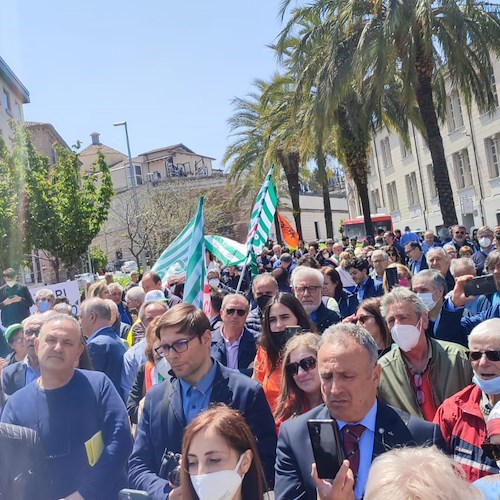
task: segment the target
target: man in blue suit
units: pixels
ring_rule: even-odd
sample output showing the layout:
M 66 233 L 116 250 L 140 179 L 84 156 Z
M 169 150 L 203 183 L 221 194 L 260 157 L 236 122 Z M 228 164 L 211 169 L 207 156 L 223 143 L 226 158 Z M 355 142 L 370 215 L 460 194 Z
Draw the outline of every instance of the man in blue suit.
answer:
M 166 478 L 171 469 L 177 465 L 176 460 L 168 462 L 166 467 L 161 467 L 165 452 L 180 453 L 184 428 L 202 411 L 215 403 L 223 403 L 240 411 L 247 421 L 257 440 L 259 453 L 270 488 L 273 482 L 273 468 L 276 450 L 276 432 L 273 418 L 261 386 L 255 381 L 235 370 L 226 368 L 210 356 L 211 340 L 210 323 L 204 312 L 185 302 L 173 307 L 162 316 L 156 328 L 156 337 L 161 341 L 156 353 L 165 357 L 172 367 L 174 378 L 152 387 L 147 393 L 134 447 L 129 463 L 129 487 L 147 491 L 153 499 L 165 499 L 172 490 L 177 499 L 178 489 L 173 490 Z
M 363 300 L 369 298 L 383 295 L 384 291 L 382 285 L 382 283 L 376 282 L 369 276 L 370 268 L 368 261 L 362 258 L 356 258 L 346 268 L 350 274 L 353 280 L 356 284 L 356 287 L 353 293 L 357 296 L 359 303 Z
M 244 326 L 249 312 L 249 302 L 245 297 L 239 294 L 229 294 L 224 297 L 221 308 L 221 318 L 223 323 L 221 327 L 212 332 L 212 341 L 211 354 L 213 358 L 228 368 L 238 369 L 246 375 L 251 376 L 253 371 L 250 367 L 254 360 L 257 350 L 256 345 L 256 341 L 252 333 Z
M 123 343 L 110 325 L 111 321 L 111 310 L 105 300 L 98 298 L 85 299 L 81 306 L 80 321 L 83 334 L 87 339 L 87 345 L 93 368 L 106 374 L 112 382 L 119 394 L 123 395 L 121 389 L 121 378 L 123 367 L 123 359 L 126 349 Z
M 281 499 L 316 499 L 316 485 L 311 475 L 311 466 L 315 462 L 306 423 L 310 419 L 336 419 L 339 428 L 342 448 L 356 479 L 354 494 L 356 499 L 362 499 L 372 459 L 396 446 L 434 443 L 444 447 L 444 441 L 437 426 L 390 407 L 377 399 L 377 389 L 380 381 L 381 369 L 377 363 L 378 355 L 377 345 L 371 336 L 364 328 L 351 324 L 340 324 L 330 328 L 323 333 L 318 352 L 318 366 L 321 382 L 321 390 L 325 403 L 302 415 L 284 422 L 281 426 L 277 449 L 275 489 L 275 497 Z M 350 441 L 352 434 L 356 434 L 356 440 Z

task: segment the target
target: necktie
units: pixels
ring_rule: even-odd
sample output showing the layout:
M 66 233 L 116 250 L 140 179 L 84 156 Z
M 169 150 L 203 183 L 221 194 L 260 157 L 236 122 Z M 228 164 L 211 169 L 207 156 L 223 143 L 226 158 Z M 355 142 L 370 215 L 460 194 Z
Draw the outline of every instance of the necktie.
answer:
M 347 425 L 342 428 L 343 438 L 343 443 L 345 458 L 349 461 L 351 469 L 354 475 L 355 481 L 357 478 L 360 459 L 359 442 L 366 427 L 360 423 L 355 425 Z

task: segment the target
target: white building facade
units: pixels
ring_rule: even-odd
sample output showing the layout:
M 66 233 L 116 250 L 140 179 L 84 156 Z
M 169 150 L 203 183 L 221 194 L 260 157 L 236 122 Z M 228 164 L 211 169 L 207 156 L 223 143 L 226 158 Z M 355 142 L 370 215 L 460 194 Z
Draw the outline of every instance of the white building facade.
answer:
M 473 103 L 470 114 L 455 90 L 449 88 L 447 98 L 447 120 L 441 127 L 444 149 L 459 223 L 469 228 L 485 225 L 494 226 L 500 224 L 500 111 L 498 97 L 496 110 L 492 113 L 481 114 Z M 406 146 L 400 137 L 391 133 L 384 127 L 378 129 L 372 139 L 370 158 L 371 172 L 368 179 L 368 187 L 372 213 L 388 213 L 392 216 L 395 228 L 402 228 L 407 225 L 414 229 L 431 229 L 436 230 L 442 226 L 443 222 L 434 181 L 431 155 L 423 138 L 410 122 L 409 127 L 410 145 Z M 349 212 L 351 219 L 362 213 L 354 182 L 349 179 L 347 190 Z M 500 62 L 495 60 L 492 78 L 496 89 L 500 81 Z

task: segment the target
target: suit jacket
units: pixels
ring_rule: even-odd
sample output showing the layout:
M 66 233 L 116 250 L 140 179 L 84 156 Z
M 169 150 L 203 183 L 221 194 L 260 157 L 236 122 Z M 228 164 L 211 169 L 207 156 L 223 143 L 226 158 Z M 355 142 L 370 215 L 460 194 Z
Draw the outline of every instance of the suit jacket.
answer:
M 240 343 L 238 349 L 238 368 L 240 372 L 251 377 L 254 369 L 248 367 L 254 360 L 257 351 L 256 342 L 252 333 L 247 328 L 243 328 L 243 333 L 240 339 Z M 225 366 L 227 366 L 227 352 L 224 340 L 221 333 L 221 328 L 219 328 L 212 332 L 212 337 L 211 356 Z
M 414 276 L 417 272 L 428 269 L 428 264 L 424 253 L 422 253 L 422 259 L 419 271 L 416 270 L 416 261 L 410 260 L 409 264 L 410 270 Z
M 92 336 L 87 342 L 88 349 L 94 369 L 102 372 L 106 374 L 112 382 L 119 394 L 123 396 L 123 392 L 121 389 L 121 379 L 123 367 L 123 359 L 126 349 L 123 343 L 119 338 L 113 328 L 109 327 L 100 330 L 95 338 Z
M 316 500 L 316 490 L 311 475 L 311 465 L 315 462 L 307 428 L 307 419 L 330 419 L 329 411 L 325 405 L 321 405 L 298 417 L 285 421 L 281 426 L 277 449 L 277 455 L 275 469 L 275 497 L 281 500 L 304 499 Z M 375 436 L 372 460 L 384 452 L 401 445 L 410 445 L 435 444 L 444 449 L 445 443 L 438 426 L 387 406 L 379 400 L 376 421 L 376 427 L 378 431 Z
M 385 293 L 382 285 L 382 283 L 378 283 L 374 281 L 370 276 L 368 279 L 364 288 L 363 299 L 364 300 L 368 298 L 381 296 Z M 357 298 L 357 293 L 358 285 L 353 293 Z
M 151 388 L 146 396 L 143 412 L 139 424 L 132 454 L 129 463 L 129 486 L 133 488 L 147 491 L 152 498 L 164 500 L 170 490 L 166 480 L 158 476 L 162 459 L 165 449 L 180 454 L 183 434 L 186 423 L 183 410 L 180 382 L 175 378 L 170 381 L 165 381 Z M 211 392 L 210 403 L 223 403 L 241 412 L 245 417 L 253 433 L 257 439 L 259 453 L 270 487 L 273 482 L 273 469 L 276 451 L 276 431 L 273 417 L 261 386 L 255 381 L 214 361 L 217 365 L 217 371 Z
M 16 362 L 4 368 L 2 372 L 2 384 L 3 392 L 7 395 L 11 395 L 26 386 L 26 377 L 27 365 L 22 362 Z
M 319 307 L 311 316 L 311 320 L 315 323 L 317 332 L 321 334 L 330 326 L 340 322 L 341 320 L 340 316 L 336 312 L 332 310 L 327 308 L 322 301 Z

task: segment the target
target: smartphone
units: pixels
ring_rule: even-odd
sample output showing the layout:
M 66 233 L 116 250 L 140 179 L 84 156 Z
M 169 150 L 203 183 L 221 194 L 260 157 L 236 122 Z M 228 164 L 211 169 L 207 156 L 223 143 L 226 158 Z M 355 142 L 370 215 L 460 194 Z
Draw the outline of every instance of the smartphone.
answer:
M 119 500 L 144 500 L 151 499 L 151 498 L 147 492 L 139 490 L 127 489 L 122 489 L 119 493 Z
M 385 274 L 386 276 L 388 289 L 391 290 L 394 286 L 399 284 L 398 275 L 398 270 L 395 266 L 390 268 L 386 268 L 385 270 Z
M 334 479 L 336 476 L 344 460 L 344 455 L 341 443 L 337 422 L 333 419 L 318 420 L 312 419 L 307 421 L 310 439 L 319 479 Z
M 469 280 L 464 283 L 464 291 L 466 296 L 488 295 L 497 291 L 496 281 L 494 275 L 486 275 L 473 278 Z

